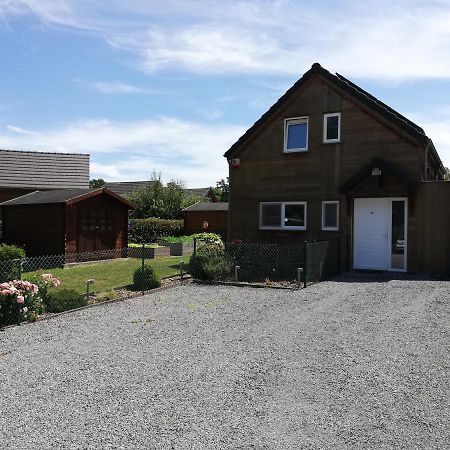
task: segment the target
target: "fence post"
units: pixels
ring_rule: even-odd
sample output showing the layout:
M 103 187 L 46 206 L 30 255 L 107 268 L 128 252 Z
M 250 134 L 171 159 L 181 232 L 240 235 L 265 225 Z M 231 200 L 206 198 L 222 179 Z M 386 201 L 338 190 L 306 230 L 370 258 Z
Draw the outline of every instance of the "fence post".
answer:
M 24 271 L 23 267 L 25 260 L 23 259 L 20 260 L 19 269 L 19 280 L 22 280 L 23 271 Z
M 183 284 L 183 261 L 180 261 L 179 265 L 180 269 L 180 284 Z
M 298 268 L 297 271 L 297 277 L 298 287 L 300 290 L 301 284 L 302 275 L 303 271 L 303 268 Z
M 235 281 L 237 284 L 238 280 L 238 271 L 240 268 L 240 266 L 236 265 L 235 268 Z
M 143 295 L 144 291 L 144 275 L 145 257 L 145 245 L 143 242 L 141 252 L 142 263 L 141 266 L 141 292 Z
M 305 261 L 303 274 L 304 284 L 304 288 L 308 287 L 307 286 L 307 275 L 308 257 L 308 243 L 306 240 L 304 243 L 304 261 Z

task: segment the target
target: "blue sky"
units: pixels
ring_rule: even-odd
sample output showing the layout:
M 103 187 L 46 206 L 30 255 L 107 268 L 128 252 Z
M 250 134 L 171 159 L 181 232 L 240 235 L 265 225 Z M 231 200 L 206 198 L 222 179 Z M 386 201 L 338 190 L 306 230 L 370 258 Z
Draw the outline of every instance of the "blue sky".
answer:
M 154 170 L 161 171 L 165 179 L 181 179 L 190 187 L 211 185 L 227 174 L 227 164 L 221 154 L 317 60 L 330 71 L 343 74 L 422 126 L 433 140 L 445 164 L 450 165 L 450 64 L 450 1 L 383 0 L 349 1 L 257 0 L 253 1 L 177 0 L 154 1 L 146 0 L 0 0 L 0 60 L 2 64 L 0 91 L 0 148 L 91 153 L 91 176 L 114 180 L 148 179 Z

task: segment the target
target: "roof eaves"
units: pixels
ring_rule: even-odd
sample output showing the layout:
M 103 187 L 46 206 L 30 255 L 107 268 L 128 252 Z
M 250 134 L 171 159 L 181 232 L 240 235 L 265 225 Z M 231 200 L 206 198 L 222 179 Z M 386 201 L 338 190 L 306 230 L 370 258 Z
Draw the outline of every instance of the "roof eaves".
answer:
M 39 190 L 35 190 L 37 191 L 30 192 L 21 196 L 13 198 L 13 199 L 8 200 L 1 203 L 0 202 L 0 206 L 8 206 L 8 204 L 12 203 L 17 200 L 28 196 L 33 195 L 38 192 L 40 192 Z

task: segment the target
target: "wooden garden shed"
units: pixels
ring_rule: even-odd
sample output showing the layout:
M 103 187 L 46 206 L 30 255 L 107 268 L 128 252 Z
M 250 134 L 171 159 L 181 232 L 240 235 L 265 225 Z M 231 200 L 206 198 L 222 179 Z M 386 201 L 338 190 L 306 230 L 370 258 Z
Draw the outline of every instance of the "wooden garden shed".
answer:
M 184 232 L 188 235 L 196 233 L 206 232 L 219 234 L 225 239 L 227 235 L 228 225 L 228 202 L 199 202 L 184 209 Z
M 88 252 L 122 248 L 127 247 L 128 211 L 134 208 L 133 204 L 123 197 L 105 188 L 97 189 L 67 189 L 48 191 L 36 191 L 0 204 L 3 212 L 3 231 L 2 242 L 24 246 L 27 256 L 33 256 Z

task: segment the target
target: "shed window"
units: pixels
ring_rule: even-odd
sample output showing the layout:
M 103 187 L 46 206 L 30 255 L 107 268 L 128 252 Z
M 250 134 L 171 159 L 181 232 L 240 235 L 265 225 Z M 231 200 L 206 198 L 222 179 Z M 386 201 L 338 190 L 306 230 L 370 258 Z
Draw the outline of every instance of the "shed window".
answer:
M 308 117 L 298 117 L 300 118 L 285 119 L 284 142 L 284 152 L 296 152 L 307 151 L 308 147 Z
M 273 229 L 296 230 L 306 230 L 306 202 L 264 202 L 260 204 L 260 229 Z
M 333 113 L 329 114 L 324 114 L 324 143 L 333 143 L 340 142 L 341 115 L 340 113 Z
M 331 230 L 335 231 L 339 229 L 339 201 L 323 201 L 322 204 L 322 230 Z

